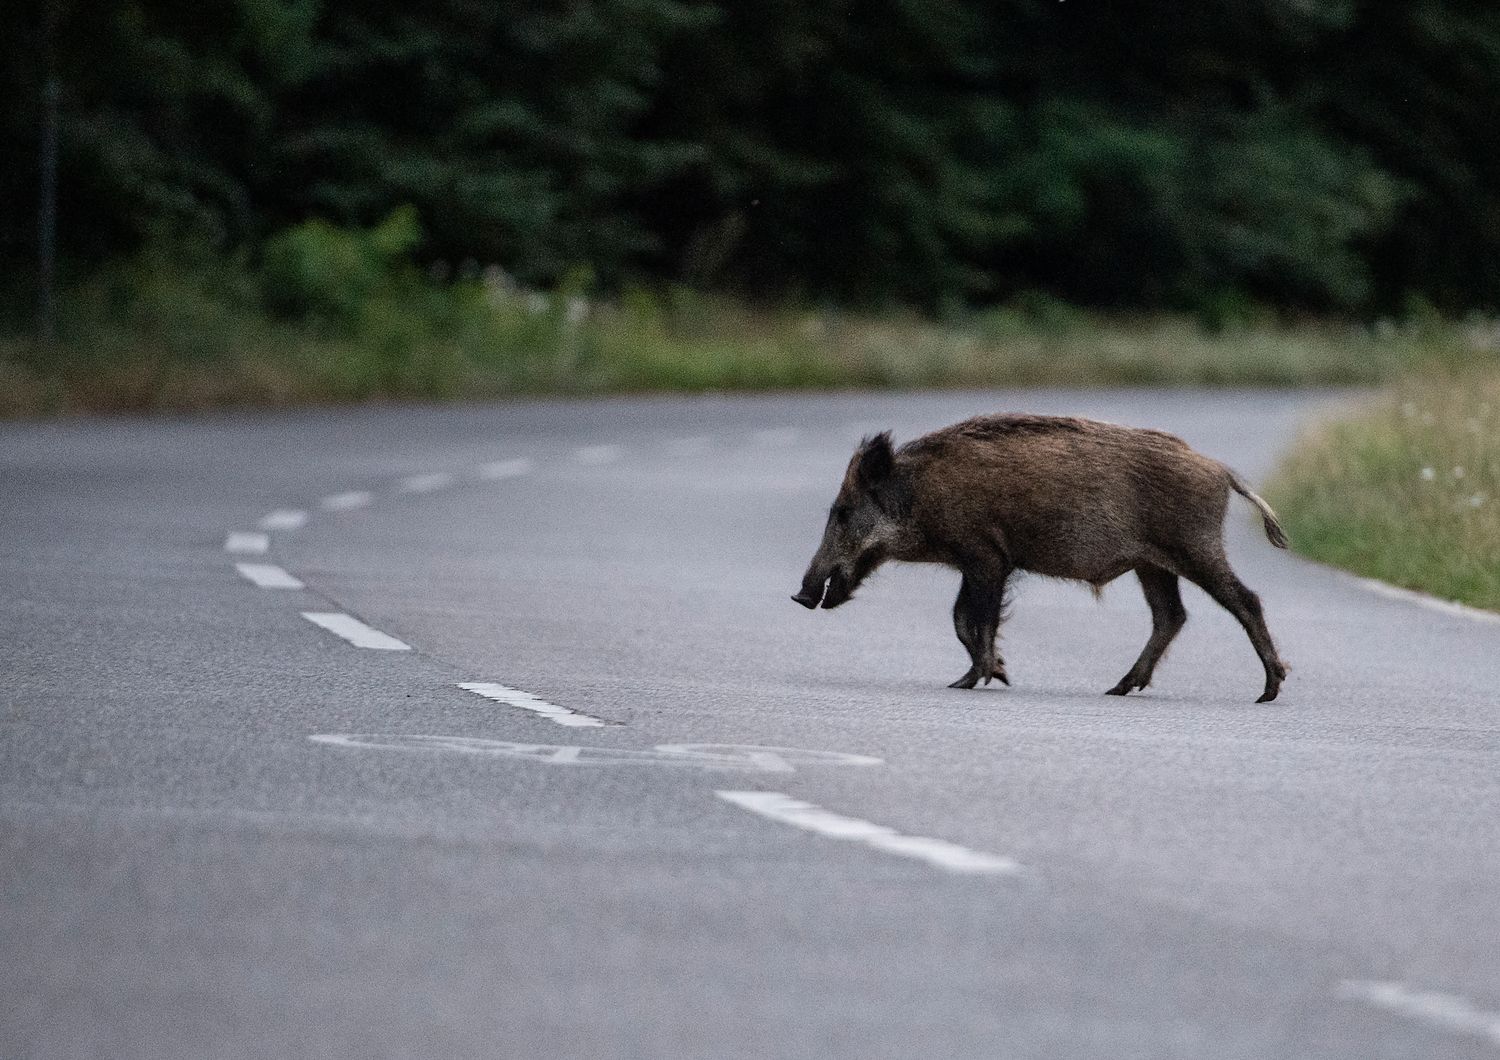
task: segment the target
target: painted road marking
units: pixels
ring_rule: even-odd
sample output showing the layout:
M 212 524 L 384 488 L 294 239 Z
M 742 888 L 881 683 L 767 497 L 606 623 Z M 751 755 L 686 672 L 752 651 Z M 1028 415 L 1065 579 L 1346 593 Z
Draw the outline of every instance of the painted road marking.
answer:
M 1399 587 L 1376 579 L 1355 578 L 1356 582 L 1368 590 L 1388 598 L 1416 604 L 1426 608 L 1453 616 L 1491 623 L 1500 623 L 1500 614 Z
M 344 639 L 355 646 L 368 649 L 402 651 L 411 650 L 409 645 L 374 628 L 347 614 L 334 612 L 301 612 L 304 618 Z
M 399 490 L 404 493 L 420 494 L 433 492 L 450 486 L 455 482 L 455 477 L 452 473 L 444 472 L 430 472 L 406 477 L 399 482 Z
M 755 745 L 701 744 L 665 744 L 656 746 L 658 751 L 681 755 L 741 759 L 747 763 L 747 767 L 766 772 L 793 772 L 796 765 L 829 765 L 874 766 L 884 764 L 883 759 L 873 756 L 821 750 Z
M 1480 1038 L 1500 1048 L 1500 1014 L 1479 1009 L 1463 997 L 1436 992 L 1417 990 L 1399 982 L 1346 980 L 1339 984 L 1340 995 L 1450 1032 Z
M 267 514 L 260 519 L 258 525 L 263 530 L 294 530 L 302 527 L 308 522 L 308 515 L 306 511 L 289 509 L 278 509 Z
M 755 431 L 753 436 L 756 444 L 773 447 L 785 447 L 794 444 L 799 436 L 799 431 L 795 428 L 787 427 Z
M 603 720 L 548 702 L 531 694 L 496 683 L 478 682 L 459 683 L 460 688 L 490 700 L 530 711 L 560 725 L 572 727 L 601 727 L 606 724 Z
M 531 460 L 524 458 L 513 458 L 487 463 L 480 466 L 477 472 L 481 478 L 487 480 L 499 480 L 524 475 L 532 471 L 533 465 Z
M 260 532 L 232 531 L 226 537 L 223 548 L 226 552 L 242 554 L 263 554 L 267 552 L 269 545 L 269 538 L 267 534 Z
M 320 506 L 324 511 L 335 512 L 343 512 L 350 511 L 365 507 L 372 503 L 373 495 L 370 491 L 356 490 L 331 495 L 323 498 L 320 502 Z
M 623 453 L 619 445 L 595 445 L 578 448 L 575 452 L 575 459 L 581 464 L 592 466 L 604 465 L 618 461 Z
M 260 588 L 269 589 L 304 589 L 303 583 L 282 568 L 272 564 L 248 563 L 235 563 L 236 570 L 244 577 Z
M 952 872 L 975 874 L 1017 875 L 1025 870 L 1011 859 L 978 852 L 944 840 L 904 835 L 891 828 L 839 814 L 777 792 L 716 791 L 717 796 L 742 808 L 779 822 L 808 830 L 832 838 L 858 842 L 884 852 L 917 859 Z
M 797 765 L 835 765 L 868 766 L 883 764 L 880 758 L 818 750 L 750 745 L 686 744 L 659 745 L 652 750 L 643 750 L 523 743 L 449 735 L 324 733 L 307 736 L 311 742 L 340 747 L 406 751 L 441 751 L 502 758 L 519 758 L 551 764 L 580 765 L 636 764 L 781 773 L 792 772 Z

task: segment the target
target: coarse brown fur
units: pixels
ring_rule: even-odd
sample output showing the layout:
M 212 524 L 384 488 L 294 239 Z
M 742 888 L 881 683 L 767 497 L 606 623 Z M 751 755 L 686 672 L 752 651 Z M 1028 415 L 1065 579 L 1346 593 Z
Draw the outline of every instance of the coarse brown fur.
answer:
M 1275 698 L 1289 669 L 1276 652 L 1257 596 L 1235 577 L 1225 554 L 1222 528 L 1231 489 L 1259 508 L 1269 540 L 1280 548 L 1288 543 L 1274 513 L 1234 472 L 1170 434 L 1077 418 L 996 414 L 970 419 L 920 437 L 894 450 L 888 432 L 865 440 L 852 458 L 819 548 L 794 599 L 805 606 L 833 608 L 846 601 L 861 581 L 885 560 L 939 563 L 956 568 L 964 575 L 954 609 L 955 629 L 973 665 L 953 686 L 969 688 L 993 678 L 1009 683 L 995 646 L 1009 577 L 1019 570 L 1085 582 L 1096 590 L 1126 572 L 1135 571 L 1153 615 L 1153 634 L 1133 667 L 1109 692 L 1118 696 L 1147 686 L 1160 658 L 1187 618 L 1179 594 L 1179 577 L 1196 583 L 1240 621 L 1261 659 L 1267 677 L 1261 703 Z

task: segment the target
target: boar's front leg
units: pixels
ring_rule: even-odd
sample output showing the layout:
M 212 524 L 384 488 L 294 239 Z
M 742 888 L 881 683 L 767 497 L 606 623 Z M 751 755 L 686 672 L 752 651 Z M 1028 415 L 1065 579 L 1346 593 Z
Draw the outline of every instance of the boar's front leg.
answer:
M 949 687 L 971 689 L 982 679 L 987 685 L 995 677 L 1008 686 L 1009 681 L 996 650 L 996 643 L 1004 601 L 1004 590 L 1008 571 L 987 576 L 974 572 L 965 572 L 953 609 L 954 627 L 959 640 L 969 652 L 972 664 L 969 670 Z

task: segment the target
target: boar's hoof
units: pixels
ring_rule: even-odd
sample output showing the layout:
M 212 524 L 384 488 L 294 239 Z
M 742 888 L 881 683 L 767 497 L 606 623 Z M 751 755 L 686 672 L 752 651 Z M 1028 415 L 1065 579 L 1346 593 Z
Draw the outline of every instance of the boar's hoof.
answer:
M 1284 662 L 1277 659 L 1273 670 L 1268 671 L 1266 684 L 1264 690 L 1257 703 L 1271 702 L 1277 698 L 1281 684 L 1286 678 L 1291 668 Z
M 1125 696 L 1137 688 L 1145 686 L 1136 684 L 1131 678 L 1128 677 L 1123 679 L 1115 686 L 1109 690 L 1104 694 L 1114 696 Z
M 959 689 L 971 689 L 975 687 L 978 681 L 978 674 L 977 670 L 971 667 L 964 675 L 952 683 L 947 687 Z
M 997 665 L 992 674 L 992 677 L 1008 687 L 1010 682 L 1003 666 L 1004 665 Z

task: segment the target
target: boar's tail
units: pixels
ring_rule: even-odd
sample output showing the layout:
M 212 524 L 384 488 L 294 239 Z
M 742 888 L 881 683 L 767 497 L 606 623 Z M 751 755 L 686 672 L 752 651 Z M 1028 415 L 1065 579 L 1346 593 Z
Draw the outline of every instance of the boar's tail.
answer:
M 1226 467 L 1230 484 L 1235 492 L 1246 498 L 1258 509 L 1262 516 L 1266 535 L 1271 543 L 1278 548 L 1285 549 L 1289 547 L 1289 540 L 1275 512 L 1265 500 L 1251 490 L 1241 477 L 1232 470 Z

